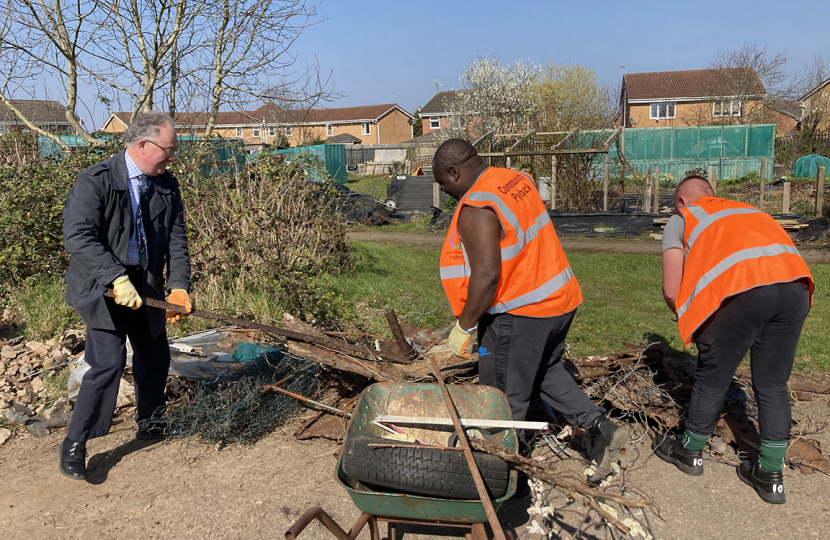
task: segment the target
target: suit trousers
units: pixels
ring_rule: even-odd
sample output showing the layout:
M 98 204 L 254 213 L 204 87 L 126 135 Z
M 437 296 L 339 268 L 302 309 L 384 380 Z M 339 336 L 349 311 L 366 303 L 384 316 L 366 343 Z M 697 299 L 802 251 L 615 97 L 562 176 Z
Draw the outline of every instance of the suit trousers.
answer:
M 486 314 L 479 322 L 479 384 L 496 387 L 505 392 L 515 421 L 525 420 L 532 397 L 540 395 L 555 411 L 580 427 L 589 427 L 599 417 L 607 412 L 592 402 L 562 365 L 561 355 L 566 337 L 576 311 L 555 317 L 538 318 L 499 314 Z
M 736 369 L 746 353 L 750 352 L 753 390 L 757 401 L 761 439 L 775 441 L 790 440 L 791 414 L 787 383 L 792 367 L 802 327 L 809 310 L 809 290 L 806 283 L 798 281 L 758 287 L 728 298 L 694 336 L 699 353 L 692 393 L 687 412 L 686 429 L 703 434 L 711 434 L 720 417 L 727 392 Z
M 109 431 L 116 404 L 121 375 L 126 363 L 126 340 L 128 336 L 133 350 L 133 369 L 137 410 L 136 421 L 141 421 L 160 417 L 164 414 L 166 405 L 164 393 L 170 362 L 170 351 L 165 331 L 153 335 L 149 326 L 146 309 L 157 309 L 143 306 L 136 310 L 116 304 L 107 297 L 107 306 L 116 327 L 115 331 L 87 328 L 86 337 L 85 361 L 90 367 L 83 377 L 67 434 L 68 439 L 80 442 L 106 435 Z M 141 280 L 140 269 L 128 268 L 128 277 L 140 292 Z

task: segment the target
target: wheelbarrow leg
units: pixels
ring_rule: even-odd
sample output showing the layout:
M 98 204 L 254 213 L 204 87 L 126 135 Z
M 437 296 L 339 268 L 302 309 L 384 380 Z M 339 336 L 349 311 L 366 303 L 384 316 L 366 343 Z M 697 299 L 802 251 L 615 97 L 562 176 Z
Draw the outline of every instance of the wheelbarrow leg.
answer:
M 350 532 L 346 533 L 321 507 L 314 507 L 309 509 L 286 531 L 285 536 L 286 540 L 294 540 L 312 521 L 316 519 L 322 523 L 338 540 L 354 540 L 360 533 L 368 521 L 370 528 L 371 540 L 380 540 L 379 532 L 376 518 L 370 514 L 362 513 L 352 527 Z

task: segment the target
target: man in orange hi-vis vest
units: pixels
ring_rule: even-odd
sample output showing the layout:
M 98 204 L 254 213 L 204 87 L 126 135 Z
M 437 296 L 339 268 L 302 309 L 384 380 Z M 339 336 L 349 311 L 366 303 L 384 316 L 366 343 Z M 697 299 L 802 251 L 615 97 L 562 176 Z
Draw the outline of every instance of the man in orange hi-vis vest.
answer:
M 499 388 L 506 394 L 515 420 L 525 420 L 532 393 L 537 392 L 557 412 L 586 431 L 586 451 L 597 465 L 592 481 L 611 473 L 611 464 L 629 437 L 628 429 L 617 425 L 605 417 L 605 410 L 591 401 L 562 366 L 561 355 L 564 342 L 582 295 L 543 203 L 531 178 L 523 172 L 487 166 L 469 142 L 459 139 L 451 139 L 442 144 L 433 158 L 433 171 L 436 182 L 458 202 L 440 257 L 440 271 L 443 287 L 457 321 L 450 335 L 450 347 L 457 356 L 468 358 L 473 352 L 473 332 L 478 331 L 479 383 Z
M 737 468 L 738 478 L 754 489 L 763 501 L 774 504 L 784 504 L 783 465 L 790 436 L 791 416 L 787 384 L 804 320 L 809 312 L 814 285 L 810 272 L 786 232 L 767 214 L 752 206 L 716 197 L 708 180 L 698 176 L 688 176 L 679 183 L 674 194 L 675 214 L 668 222 L 663 235 L 663 292 L 666 302 L 676 315 L 681 336 L 686 346 L 696 343 L 699 355 L 694 384 L 682 436 L 660 435 L 654 442 L 656 454 L 688 475 L 703 475 L 702 452 L 719 419 L 727 391 L 739 362 L 750 352 L 753 387 L 758 405 L 760 441 L 758 462 L 744 461 Z

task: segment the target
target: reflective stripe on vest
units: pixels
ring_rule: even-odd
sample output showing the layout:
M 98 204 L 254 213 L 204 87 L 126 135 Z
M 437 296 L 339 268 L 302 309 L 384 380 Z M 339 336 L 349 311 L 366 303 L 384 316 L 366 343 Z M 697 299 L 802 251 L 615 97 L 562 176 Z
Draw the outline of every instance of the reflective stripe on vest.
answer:
M 494 194 L 486 192 L 475 192 L 470 194 L 465 200 L 467 201 L 492 203 L 493 205 L 497 206 L 501 214 L 508 222 L 513 229 L 517 237 L 516 243 L 506 246 L 501 249 L 501 257 L 502 261 L 510 260 L 519 254 L 524 246 L 538 236 L 539 230 L 550 222 L 550 218 L 546 210 L 539 214 L 532 225 L 525 232 L 522 228 L 518 219 L 513 212 L 509 209 L 501 198 Z
M 500 303 L 490 307 L 487 313 L 494 314 L 504 313 L 522 306 L 542 301 L 550 296 L 564 286 L 574 277 L 569 265 L 565 270 L 538 288 L 526 294 L 504 303 Z
M 711 214 L 707 213 L 704 209 L 698 206 L 688 206 L 688 210 L 699 222 L 694 228 L 690 234 L 684 256 L 688 256 L 691 248 L 697 238 L 709 225 L 722 218 L 734 215 L 758 213 L 761 211 L 755 208 L 735 208 L 723 210 Z
M 795 247 L 782 244 L 775 244 L 767 246 L 750 248 L 739 251 L 731 255 L 718 263 L 702 276 L 697 282 L 686 303 L 677 310 L 677 314 L 678 318 L 682 316 L 699 293 L 715 279 L 729 269 L 741 262 L 749 260 L 789 253 L 799 255 L 798 251 Z

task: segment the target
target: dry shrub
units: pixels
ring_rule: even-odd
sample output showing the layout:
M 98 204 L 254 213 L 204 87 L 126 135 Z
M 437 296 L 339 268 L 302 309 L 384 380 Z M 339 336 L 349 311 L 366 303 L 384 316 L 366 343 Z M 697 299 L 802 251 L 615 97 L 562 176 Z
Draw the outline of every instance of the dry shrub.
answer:
M 335 209 L 336 192 L 330 183 L 305 181 L 306 177 L 324 176 L 319 164 L 299 158 L 287 164 L 281 156 L 264 155 L 251 164 L 205 178 L 198 174 L 200 158 L 194 154 L 191 165 L 182 159 L 177 174 L 182 185 L 192 262 L 195 288 L 202 297 L 231 308 L 233 298 L 251 298 L 251 291 L 265 291 L 273 303 L 306 319 L 329 319 L 337 315 L 338 302 L 331 288 L 331 275 L 341 271 L 348 260 L 344 228 L 337 217 Z

